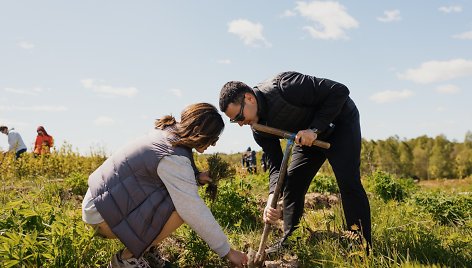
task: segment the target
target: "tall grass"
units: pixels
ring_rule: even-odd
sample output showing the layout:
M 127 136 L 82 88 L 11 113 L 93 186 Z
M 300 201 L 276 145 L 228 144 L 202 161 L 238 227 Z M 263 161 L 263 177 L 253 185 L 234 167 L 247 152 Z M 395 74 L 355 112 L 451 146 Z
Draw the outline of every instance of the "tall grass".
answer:
M 340 206 L 307 209 L 297 230 L 290 239 L 291 248 L 270 258 L 277 261 L 296 259 L 299 267 L 472 267 L 472 221 L 470 211 L 472 178 L 461 180 L 461 188 L 431 190 L 402 183 L 388 173 L 382 173 L 381 179 L 366 178 L 363 182 L 367 186 L 372 215 L 373 247 L 370 255 L 366 254 L 364 243 L 343 230 L 343 214 Z M 0 267 L 105 267 L 112 254 L 123 246 L 118 241 L 101 239 L 95 236 L 93 231 L 82 222 L 80 206 L 88 175 L 105 160 L 105 155 L 82 156 L 66 148 L 47 157 L 35 158 L 28 154 L 16 162 L 11 155 L 1 164 L 0 215 Z M 245 251 L 249 248 L 257 248 L 262 232 L 261 212 L 267 197 L 268 173 L 247 174 L 236 164 L 232 164 L 236 171 L 236 176 L 230 180 L 221 181 L 216 199 L 212 201 L 204 197 L 203 188 L 201 192 L 216 218 L 235 247 Z M 229 264 L 217 256 L 208 247 L 189 227 L 183 226 L 161 245 L 162 253 L 177 267 L 225 267 Z M 316 176 L 310 191 L 337 192 L 330 176 Z M 270 235 L 270 242 L 276 241 L 283 233 L 278 225 Z M 206 156 L 199 156 L 197 162 L 206 160 Z

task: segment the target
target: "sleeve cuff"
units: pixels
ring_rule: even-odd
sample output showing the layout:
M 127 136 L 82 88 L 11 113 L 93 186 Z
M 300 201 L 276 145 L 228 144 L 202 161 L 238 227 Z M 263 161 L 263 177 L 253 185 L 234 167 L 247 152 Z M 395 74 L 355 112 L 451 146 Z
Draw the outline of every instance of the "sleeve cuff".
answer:
M 226 241 L 222 246 L 214 250 L 218 255 L 221 258 L 225 257 L 229 252 L 230 250 L 230 246 L 228 242 Z

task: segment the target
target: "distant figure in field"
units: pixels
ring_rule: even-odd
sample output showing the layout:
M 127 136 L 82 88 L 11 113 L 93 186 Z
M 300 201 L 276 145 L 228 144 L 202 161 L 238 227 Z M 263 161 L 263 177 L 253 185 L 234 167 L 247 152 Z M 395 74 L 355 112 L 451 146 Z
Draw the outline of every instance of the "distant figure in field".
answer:
M 263 172 L 266 172 L 268 168 L 267 157 L 266 153 L 263 150 L 261 158 L 261 164 Z
M 7 152 L 3 152 L 5 153 L 11 152 L 15 153 L 15 157 L 17 160 L 20 156 L 20 155 L 27 151 L 27 148 L 20 134 L 12 128 L 10 129 L 9 130 L 7 126 L 0 126 L 0 132 L 8 136 L 8 138 L 9 148 Z
M 256 151 L 252 150 L 251 152 L 250 161 L 249 159 L 250 163 L 251 170 L 253 173 L 257 173 L 257 162 Z
M 244 267 L 248 261 L 246 254 L 231 248 L 228 239 L 205 203 L 198 194 L 198 185 L 203 185 L 211 180 L 208 172 L 199 172 L 194 163 L 192 148 L 201 154 L 210 146 L 215 146 L 224 127 L 223 120 L 217 109 L 209 103 L 197 103 L 187 107 L 182 111 L 180 123 L 170 114 L 155 121 L 155 130 L 127 145 L 114 154 L 89 176 L 88 183 L 89 188 L 82 203 L 82 216 L 84 221 L 94 227 L 97 233 L 106 238 L 118 238 L 126 247 L 113 255 L 109 267 L 151 267 L 149 263 L 160 259 L 156 246 L 185 222 L 221 257 L 228 259 L 234 267 Z
M 251 151 L 251 147 L 248 147 L 246 151 L 242 154 L 242 167 L 246 169 L 251 174 L 256 172 L 257 171 L 256 152 L 252 150 Z
M 35 143 L 34 152 L 35 155 L 39 155 L 50 154 L 50 149 L 54 144 L 54 140 L 52 136 L 47 133 L 43 126 L 39 126 L 37 129 L 37 135 Z
M 242 167 L 247 169 L 247 167 L 248 169 L 250 164 L 249 160 L 251 151 L 251 147 L 248 147 L 246 151 L 242 153 L 242 160 L 241 158 Z

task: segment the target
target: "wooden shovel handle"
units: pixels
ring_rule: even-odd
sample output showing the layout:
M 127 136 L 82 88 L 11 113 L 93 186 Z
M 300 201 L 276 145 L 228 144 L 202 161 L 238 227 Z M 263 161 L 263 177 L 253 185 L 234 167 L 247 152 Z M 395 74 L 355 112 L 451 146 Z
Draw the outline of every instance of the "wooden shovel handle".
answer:
M 250 126 L 254 129 L 254 130 L 270 134 L 277 136 L 281 138 L 290 139 L 294 140 L 296 135 L 297 134 L 293 133 L 275 128 L 255 123 Z M 330 147 L 330 143 L 324 141 L 316 140 L 313 143 L 314 146 L 317 146 L 325 149 L 329 149 Z

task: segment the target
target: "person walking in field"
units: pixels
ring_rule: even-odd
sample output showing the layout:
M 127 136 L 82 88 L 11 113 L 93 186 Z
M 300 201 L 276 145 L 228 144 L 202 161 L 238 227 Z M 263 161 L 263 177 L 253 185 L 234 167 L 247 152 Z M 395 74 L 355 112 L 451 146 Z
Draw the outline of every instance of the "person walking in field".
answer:
M 266 252 L 273 252 L 286 246 L 286 240 L 298 226 L 303 213 L 305 195 L 312 180 L 324 162 L 328 160 L 333 169 L 340 190 L 347 227 L 353 231 L 362 233 L 369 247 L 371 243 L 371 223 L 369 202 L 360 178 L 360 164 L 361 134 L 358 109 L 349 95 L 349 90 L 345 85 L 328 79 L 320 78 L 295 72 L 283 72 L 269 79 L 252 88 L 240 81 L 229 81 L 221 88 L 219 102 L 220 110 L 228 116 L 231 122 L 237 123 L 241 126 L 257 123 L 296 133 L 295 142 L 283 190 L 283 207 L 284 237 Z M 254 139 L 262 148 L 266 155 L 270 173 L 270 188 L 268 202 L 263 214 L 264 222 L 273 223 L 280 218 L 280 211 L 269 207 L 280 170 L 283 154 L 279 139 L 263 133 L 253 132 Z M 322 149 L 311 145 L 317 138 L 331 143 L 331 149 Z
M 251 150 L 251 147 L 248 147 L 242 154 L 242 168 L 247 169 L 248 169 L 250 164 L 249 161 L 250 154 Z
M 268 168 L 267 157 L 264 151 L 262 152 L 261 161 L 261 165 L 263 172 L 266 172 Z
M 236 267 L 243 267 L 248 261 L 246 254 L 231 248 L 226 236 L 210 211 L 198 194 L 198 185 L 203 185 L 211 180 L 206 172 L 199 172 L 194 163 L 192 148 L 201 154 L 210 146 L 215 146 L 224 127 L 224 123 L 218 111 L 212 104 L 198 103 L 186 107 L 181 114 L 181 121 L 177 122 L 175 118 L 169 115 L 156 120 L 154 130 L 147 135 L 132 142 L 114 154 L 89 176 L 88 182 L 89 188 L 83 200 L 83 220 L 94 227 L 101 236 L 108 238 L 118 238 L 126 247 L 113 255 L 109 267 L 150 267 L 148 258 L 159 258 L 153 247 L 167 237 L 185 222 L 220 256 L 228 260 Z
M 34 153 L 35 155 L 39 155 L 50 154 L 50 148 L 54 146 L 54 140 L 52 136 L 47 133 L 43 126 L 39 126 L 37 129 L 37 136 L 35 142 Z
M 257 162 L 256 151 L 252 150 L 251 153 L 250 160 L 252 173 L 257 173 Z
M 6 135 L 7 135 L 8 139 L 9 148 L 7 152 L 3 152 L 6 153 L 11 152 L 15 153 L 15 159 L 19 158 L 21 154 L 25 153 L 27 150 L 27 148 L 21 136 L 14 128 L 8 129 L 8 127 L 6 126 L 0 126 L 0 132 Z

